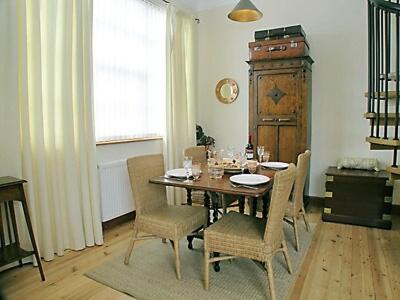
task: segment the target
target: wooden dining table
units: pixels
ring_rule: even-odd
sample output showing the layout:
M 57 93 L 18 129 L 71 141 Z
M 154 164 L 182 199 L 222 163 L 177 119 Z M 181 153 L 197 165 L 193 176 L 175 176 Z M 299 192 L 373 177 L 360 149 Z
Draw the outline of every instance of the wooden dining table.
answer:
M 268 193 L 272 187 L 274 177 L 276 170 L 268 169 L 258 166 L 256 174 L 268 176 L 271 180 L 267 183 L 255 186 L 255 189 L 243 187 L 235 187 L 231 184 L 230 177 L 236 174 L 229 173 L 225 173 L 221 179 L 213 179 L 209 176 L 207 166 L 202 166 L 202 174 L 198 180 L 185 181 L 179 178 L 172 178 L 165 176 L 161 176 L 150 179 L 151 183 L 175 187 L 185 188 L 187 191 L 187 204 L 192 205 L 191 195 L 193 190 L 205 191 L 204 203 L 205 207 L 213 209 L 213 222 L 216 222 L 218 218 L 218 202 L 219 204 L 218 194 L 222 194 L 238 196 L 239 200 L 239 212 L 244 213 L 245 199 L 253 199 L 251 213 L 255 216 L 257 212 L 257 199 L 262 198 L 263 200 L 263 207 L 262 214 L 265 219 L 267 214 L 268 200 Z
M 269 177 L 270 181 L 264 184 L 253 186 L 256 188 L 235 187 L 231 184 L 230 177 L 235 174 L 229 173 L 225 173 L 221 179 L 213 179 L 209 176 L 207 166 L 202 166 L 202 174 L 198 180 L 185 181 L 180 178 L 172 178 L 165 176 L 161 176 L 150 179 L 151 183 L 174 187 L 185 188 L 187 192 L 187 205 L 192 205 L 192 200 L 191 195 L 193 190 L 204 191 L 204 205 L 207 209 L 208 214 L 209 214 L 211 207 L 213 210 L 213 222 L 218 221 L 218 211 L 219 201 L 218 194 L 223 194 L 237 196 L 239 201 L 239 212 L 244 214 L 245 199 L 252 199 L 252 207 L 251 212 L 254 217 L 257 213 L 257 201 L 261 197 L 263 201 L 262 217 L 266 219 L 269 200 L 268 194 L 273 185 L 273 180 L 276 170 L 268 169 L 258 165 L 256 174 L 264 175 Z M 188 236 L 188 248 L 192 249 L 193 236 Z M 219 262 L 214 262 L 214 270 L 218 273 L 220 269 Z M 210 219 L 210 214 L 208 217 L 209 226 L 211 224 Z M 214 256 L 218 256 L 220 253 L 214 253 Z M 202 238 L 202 236 L 197 237 Z

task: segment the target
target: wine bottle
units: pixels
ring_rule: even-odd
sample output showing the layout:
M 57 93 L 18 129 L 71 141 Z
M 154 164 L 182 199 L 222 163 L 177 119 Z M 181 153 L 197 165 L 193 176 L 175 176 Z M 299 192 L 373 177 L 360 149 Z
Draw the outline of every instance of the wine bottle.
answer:
M 251 141 L 251 135 L 249 135 L 248 144 L 247 144 L 245 149 L 246 157 L 249 161 L 250 160 L 254 158 L 254 149 L 253 145 Z

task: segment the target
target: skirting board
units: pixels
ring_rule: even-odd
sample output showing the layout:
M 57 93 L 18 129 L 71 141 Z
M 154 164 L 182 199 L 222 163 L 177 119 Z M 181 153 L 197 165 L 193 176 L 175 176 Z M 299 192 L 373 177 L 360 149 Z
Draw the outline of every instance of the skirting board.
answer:
M 104 230 L 108 230 L 122 224 L 126 223 L 135 219 L 136 213 L 135 211 L 123 215 L 116 218 L 102 223 L 103 232 Z

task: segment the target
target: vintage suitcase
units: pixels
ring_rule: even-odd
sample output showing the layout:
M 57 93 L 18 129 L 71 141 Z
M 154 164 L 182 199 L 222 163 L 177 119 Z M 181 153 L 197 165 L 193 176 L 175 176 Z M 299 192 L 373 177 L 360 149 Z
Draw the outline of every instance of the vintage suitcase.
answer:
M 256 41 L 273 39 L 278 39 L 294 37 L 302 37 L 306 38 L 306 35 L 301 25 L 295 25 L 293 26 L 292 26 L 277 28 L 263 30 L 257 31 L 255 33 L 255 39 Z
M 249 43 L 250 57 L 250 61 L 266 59 L 276 59 L 298 57 L 309 56 L 309 46 L 305 38 L 306 37 L 293 37 L 291 38 L 280 39 L 272 40 L 258 41 Z

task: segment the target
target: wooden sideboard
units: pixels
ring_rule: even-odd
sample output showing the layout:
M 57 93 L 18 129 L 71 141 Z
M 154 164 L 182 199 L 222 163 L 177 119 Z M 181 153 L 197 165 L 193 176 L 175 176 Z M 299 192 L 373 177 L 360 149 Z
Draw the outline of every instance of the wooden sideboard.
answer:
M 263 145 L 267 151 L 270 151 L 270 161 L 296 162 L 298 154 L 310 148 L 311 124 L 311 88 L 312 70 L 311 68 L 313 61 L 310 56 L 298 58 L 250 61 L 248 63 L 250 67 L 249 74 L 249 134 L 251 134 L 254 147 L 258 145 Z

